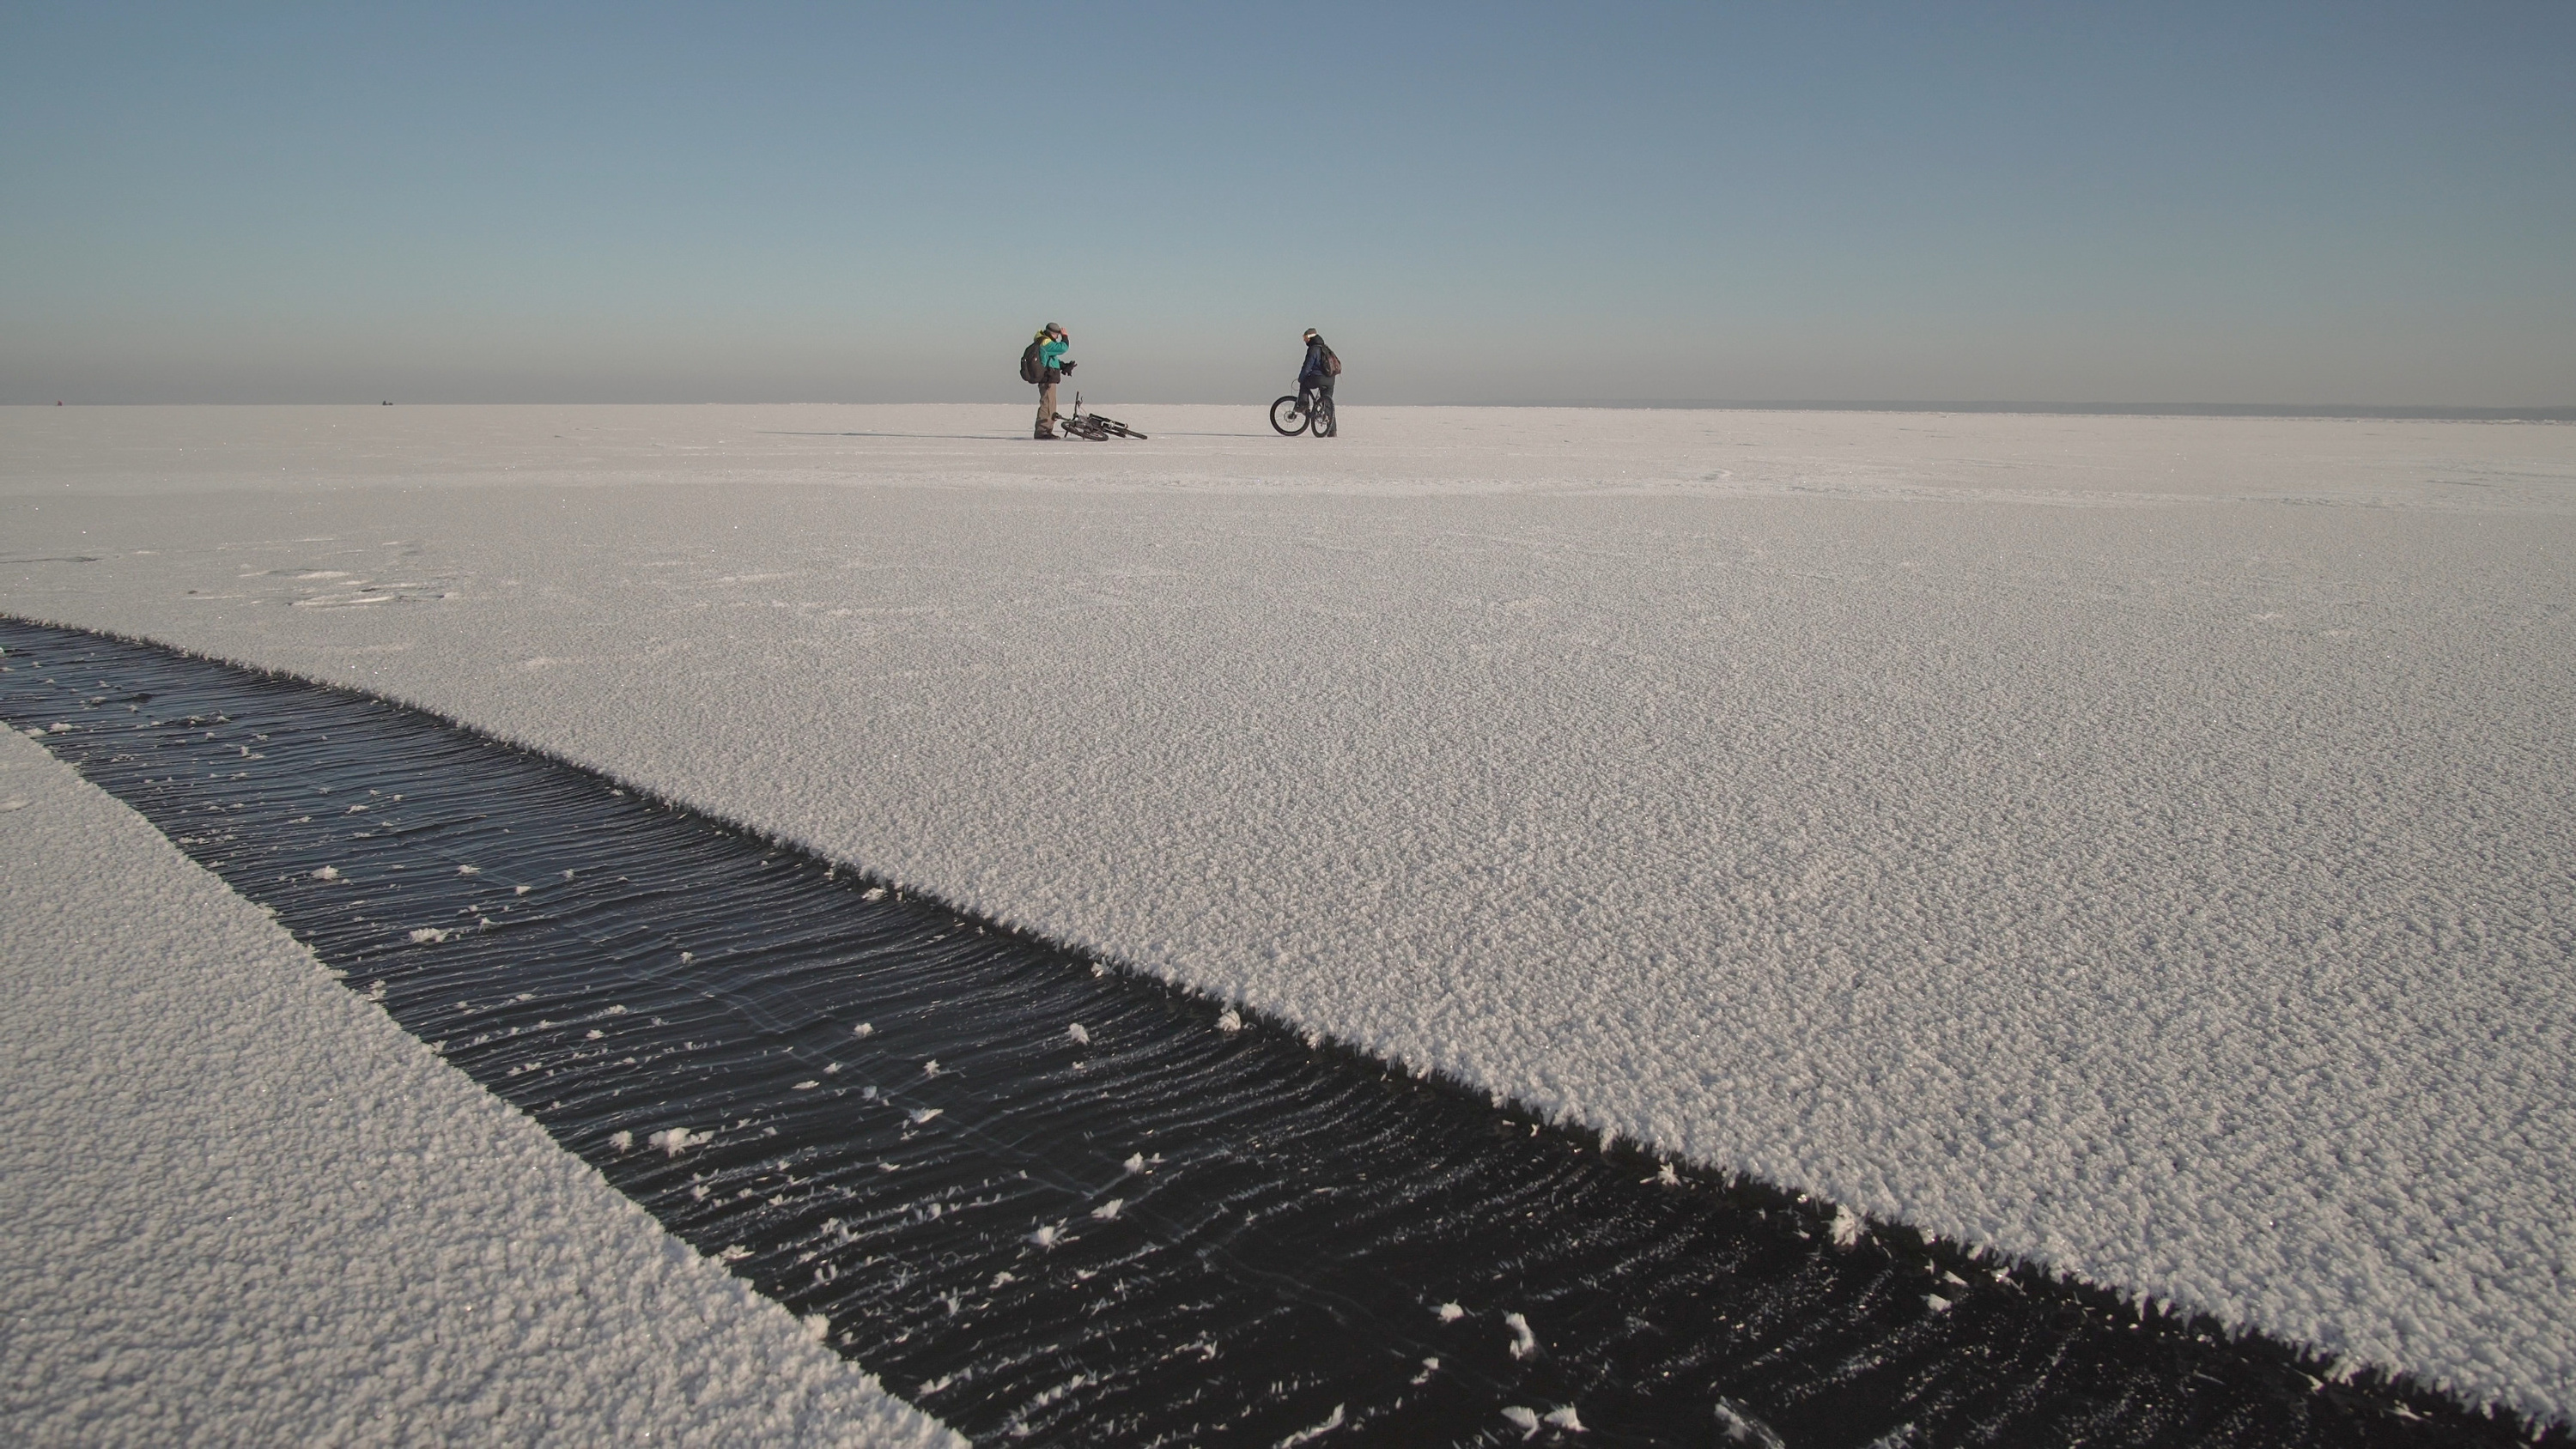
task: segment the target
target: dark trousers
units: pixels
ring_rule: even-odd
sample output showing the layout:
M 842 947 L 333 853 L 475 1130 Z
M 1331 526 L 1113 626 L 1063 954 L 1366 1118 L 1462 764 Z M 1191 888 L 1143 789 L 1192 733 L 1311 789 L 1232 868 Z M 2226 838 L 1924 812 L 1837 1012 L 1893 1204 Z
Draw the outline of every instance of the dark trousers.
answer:
M 1309 410 L 1323 414 L 1328 417 L 1332 416 L 1334 380 L 1329 374 L 1320 377 L 1300 379 L 1300 391 L 1311 399 L 1308 405 Z M 1337 431 L 1337 418 L 1332 429 L 1323 428 L 1320 418 L 1316 430 L 1316 436 L 1328 436 Z

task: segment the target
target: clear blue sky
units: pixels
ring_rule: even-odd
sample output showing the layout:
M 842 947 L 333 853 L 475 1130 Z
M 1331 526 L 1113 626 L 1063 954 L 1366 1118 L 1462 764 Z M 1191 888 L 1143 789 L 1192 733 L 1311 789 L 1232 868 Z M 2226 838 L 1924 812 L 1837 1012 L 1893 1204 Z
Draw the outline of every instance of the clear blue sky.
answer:
M 1015 355 L 1038 322 L 1066 322 L 1098 398 L 1257 401 L 1286 386 L 1304 326 L 1320 326 L 1348 360 L 1350 400 L 1988 399 L 2576 404 L 2576 3 L 1681 5 L 125 5 L 0 2 L 0 400 L 1018 400 Z

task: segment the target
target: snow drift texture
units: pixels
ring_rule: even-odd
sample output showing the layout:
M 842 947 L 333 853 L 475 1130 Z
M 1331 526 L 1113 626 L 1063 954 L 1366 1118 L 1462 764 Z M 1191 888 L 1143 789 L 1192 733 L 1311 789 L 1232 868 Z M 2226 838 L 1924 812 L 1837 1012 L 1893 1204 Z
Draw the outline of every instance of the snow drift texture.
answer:
M 2576 944 L 2575 428 L 2404 422 L 1348 409 L 1337 441 L 1268 437 L 1256 410 L 1111 407 L 1152 444 L 1029 444 L 1018 408 L 21 410 L 0 422 L 8 545 L 0 608 L 294 670 L 426 704 L 1004 917 L 1619 1133 L 2553 1415 L 2576 1409 Z
M 764 1443 L 963 1446 L 808 1336 L 787 1312 L 688 1249 L 571 1155 L 329 977 L 307 951 L 134 816 L 23 738 L 0 738 L 0 1100 L 0 1209 L 12 1250 L 0 1259 L 0 1410 L 12 1443 Z

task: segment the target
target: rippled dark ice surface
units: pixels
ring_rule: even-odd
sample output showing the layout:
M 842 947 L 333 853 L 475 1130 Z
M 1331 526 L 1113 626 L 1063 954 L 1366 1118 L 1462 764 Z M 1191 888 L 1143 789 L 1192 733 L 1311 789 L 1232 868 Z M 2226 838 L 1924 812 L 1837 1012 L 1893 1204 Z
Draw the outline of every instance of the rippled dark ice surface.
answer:
M 2524 1431 L 2403 1384 L 2322 1382 L 2314 1358 L 1923 1240 L 1760 1185 L 1679 1171 L 1281 1029 L 617 787 L 611 782 L 384 702 L 95 635 L 0 620 L 0 714 L 142 813 L 458 1067 L 529 1114 L 677 1233 L 801 1315 L 823 1315 L 840 1349 L 978 1441 L 1134 1445 L 1364 1442 L 1399 1444 L 2424 1444 L 2524 1442 Z

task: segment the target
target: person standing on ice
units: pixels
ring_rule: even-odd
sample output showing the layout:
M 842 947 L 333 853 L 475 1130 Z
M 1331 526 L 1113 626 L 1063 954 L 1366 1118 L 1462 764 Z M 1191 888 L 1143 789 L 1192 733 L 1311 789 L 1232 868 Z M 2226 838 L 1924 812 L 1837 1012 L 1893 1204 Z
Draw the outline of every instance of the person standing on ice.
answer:
M 1341 370 L 1341 362 L 1315 329 L 1309 328 L 1303 334 L 1306 352 L 1297 383 L 1300 393 L 1310 393 L 1319 398 L 1326 418 L 1333 415 L 1329 412 L 1335 381 Z M 1318 429 L 1319 437 L 1337 434 L 1336 425 L 1330 434 Z
M 1054 430 L 1058 385 L 1063 377 L 1074 369 L 1075 363 L 1063 356 L 1069 347 L 1069 334 L 1058 324 L 1049 321 L 1036 335 L 1023 360 L 1023 375 L 1039 384 L 1040 394 L 1034 437 L 1039 440 L 1055 440 L 1058 436 Z

